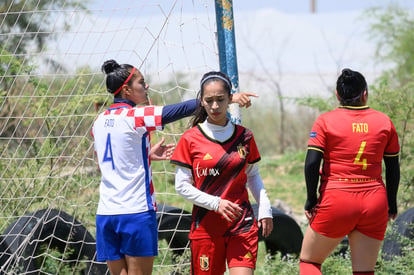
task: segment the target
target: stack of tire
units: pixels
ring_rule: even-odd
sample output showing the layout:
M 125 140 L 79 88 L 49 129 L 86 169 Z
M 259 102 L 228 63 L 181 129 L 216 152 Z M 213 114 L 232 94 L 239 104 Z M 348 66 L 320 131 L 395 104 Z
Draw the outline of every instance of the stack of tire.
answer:
M 407 243 L 414 239 L 414 208 L 410 208 L 397 217 L 393 223 L 391 229 L 385 237 L 383 244 L 381 257 L 385 260 L 391 260 L 395 257 L 400 256 L 404 256 L 404 248 L 407 248 Z
M 266 247 L 266 251 L 272 255 L 276 255 L 280 251 L 282 258 L 290 254 L 297 256 L 300 252 L 303 236 L 301 229 L 293 218 L 276 208 L 272 207 L 272 210 L 274 229 L 269 237 L 264 238 L 260 229 L 259 234 L 259 241 L 264 241 Z M 166 205 L 159 205 L 158 210 L 157 217 L 159 225 L 159 239 L 165 239 L 174 253 L 181 255 L 189 244 L 188 233 L 191 226 L 191 214 L 188 212 L 179 208 Z M 257 204 L 252 204 L 253 210 L 257 218 L 258 208 Z
M 43 209 L 32 213 L 25 214 L 7 227 L 0 239 L 0 274 L 10 269 L 14 270 L 18 269 L 18 274 L 40 274 L 41 262 L 38 261 L 46 248 L 58 250 L 62 255 L 69 248 L 74 252 L 69 253 L 69 257 L 64 260 L 73 266 L 80 261 L 87 261 L 86 268 L 81 272 L 84 274 L 105 274 L 107 270 L 106 264 L 97 262 L 95 257 L 96 252 L 95 239 L 80 222 L 68 214 L 62 211 L 54 209 Z
M 8 226 L 0 237 L 0 274 L 7 273 L 8 269 L 19 270 L 19 274 L 38 274 L 42 265 L 38 259 L 43 255 L 46 249 L 54 249 L 64 253 L 68 250 L 72 252 L 65 258 L 65 262 L 74 265 L 79 261 L 86 262 L 86 267 L 82 270 L 82 274 L 109 274 L 106 264 L 96 261 L 96 252 L 95 239 L 81 223 L 73 217 L 63 211 L 55 209 L 43 209 L 22 216 Z M 168 205 L 160 204 L 158 208 L 157 216 L 159 236 L 159 240 L 166 240 L 172 253 L 181 256 L 189 245 L 188 233 L 191 226 L 191 214 L 185 210 Z M 283 258 L 289 254 L 297 255 L 300 251 L 303 236 L 300 228 L 294 219 L 276 208 L 272 208 L 274 229 L 269 237 L 265 239 L 259 230 L 259 241 L 264 241 L 268 253 L 274 255 L 279 251 Z M 253 209 L 257 218 L 258 207 L 254 203 Z

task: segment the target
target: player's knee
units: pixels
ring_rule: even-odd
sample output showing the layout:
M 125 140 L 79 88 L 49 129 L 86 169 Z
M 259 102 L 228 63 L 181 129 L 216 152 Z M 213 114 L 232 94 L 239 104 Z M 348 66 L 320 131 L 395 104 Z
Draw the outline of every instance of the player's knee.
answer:
M 300 263 L 299 265 L 300 271 L 300 275 L 321 275 L 321 264 L 311 262 L 300 259 Z

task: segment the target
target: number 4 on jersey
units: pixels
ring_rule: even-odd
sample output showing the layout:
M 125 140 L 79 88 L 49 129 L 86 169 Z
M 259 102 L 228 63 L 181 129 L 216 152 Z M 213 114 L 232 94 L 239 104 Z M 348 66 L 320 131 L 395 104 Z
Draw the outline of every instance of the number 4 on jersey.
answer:
M 111 136 L 109 132 L 107 136 L 107 137 L 105 150 L 103 158 L 103 162 L 105 162 L 110 161 L 112 164 L 112 169 L 115 170 L 115 166 L 114 164 L 112 151 L 111 140 Z
M 367 168 L 367 158 L 361 159 L 361 157 L 364 151 L 366 145 L 366 141 L 362 141 L 358 152 L 357 155 L 354 160 L 354 164 L 357 164 L 362 165 L 362 170 L 366 170 Z

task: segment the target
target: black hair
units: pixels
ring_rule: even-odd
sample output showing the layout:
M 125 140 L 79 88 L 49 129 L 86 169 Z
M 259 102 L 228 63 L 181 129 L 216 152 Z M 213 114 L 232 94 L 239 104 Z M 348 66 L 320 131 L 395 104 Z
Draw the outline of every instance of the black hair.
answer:
M 199 99 L 200 103 L 193 115 L 191 122 L 192 127 L 196 126 L 196 125 L 205 121 L 207 117 L 208 116 L 206 111 L 202 105 L 201 107 L 201 101 L 203 97 L 205 85 L 213 81 L 220 81 L 222 82 L 224 87 L 227 91 L 229 96 L 231 95 L 232 86 L 231 85 L 231 81 L 229 77 L 224 73 L 217 71 L 212 71 L 203 75 L 203 76 L 200 82 L 200 90 L 198 93 L 197 98 Z
M 367 83 L 364 77 L 361 73 L 352 70 L 348 68 L 342 70 L 342 74 L 338 77 L 336 85 L 336 90 L 339 97 L 341 105 L 359 105 L 361 101 L 360 102 L 361 97 L 365 91 L 368 91 Z
M 109 93 L 113 94 L 120 89 L 122 85 L 127 84 L 133 80 L 133 76 L 126 84 L 125 82 L 129 77 L 134 66 L 127 64 L 118 64 L 115 60 L 111 59 L 104 62 L 101 68 L 102 72 L 106 73 L 106 86 Z M 114 97 L 121 97 L 121 93 L 117 93 Z

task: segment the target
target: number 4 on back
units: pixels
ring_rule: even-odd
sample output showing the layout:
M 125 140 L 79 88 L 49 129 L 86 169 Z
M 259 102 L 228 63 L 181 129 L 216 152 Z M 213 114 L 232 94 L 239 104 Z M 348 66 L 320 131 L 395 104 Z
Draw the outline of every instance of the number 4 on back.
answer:
M 112 169 L 115 170 L 115 166 L 114 164 L 112 151 L 111 140 L 111 136 L 109 132 L 107 136 L 107 137 L 105 150 L 103 158 L 103 162 L 105 162 L 110 161 L 112 164 Z
M 362 170 L 366 170 L 367 168 L 367 158 L 361 159 L 361 157 L 364 151 L 366 145 L 366 141 L 362 141 L 358 152 L 357 155 L 354 160 L 354 164 L 357 164 L 362 165 Z

